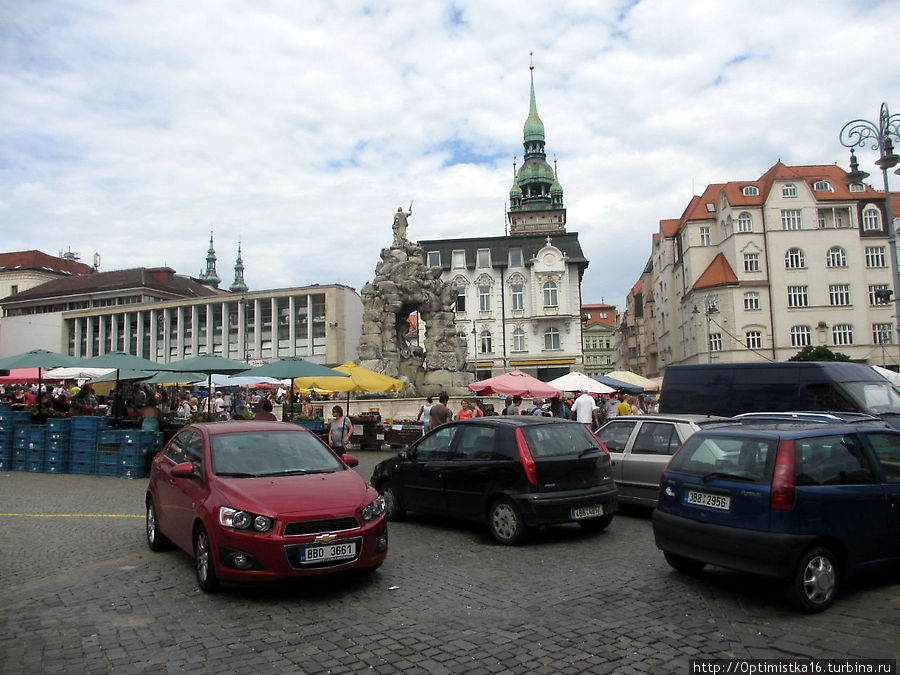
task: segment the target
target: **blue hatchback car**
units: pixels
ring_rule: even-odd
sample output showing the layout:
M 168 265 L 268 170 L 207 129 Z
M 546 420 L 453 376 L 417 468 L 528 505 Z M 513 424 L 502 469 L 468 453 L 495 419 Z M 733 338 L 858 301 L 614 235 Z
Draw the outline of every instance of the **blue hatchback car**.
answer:
M 843 578 L 879 566 L 900 563 L 900 431 L 869 424 L 818 425 L 781 423 L 754 426 L 749 424 L 697 431 L 676 453 L 661 477 L 658 506 L 653 516 L 654 539 L 672 568 L 693 574 L 709 564 L 783 580 L 789 601 L 803 611 L 822 611 L 834 601 Z

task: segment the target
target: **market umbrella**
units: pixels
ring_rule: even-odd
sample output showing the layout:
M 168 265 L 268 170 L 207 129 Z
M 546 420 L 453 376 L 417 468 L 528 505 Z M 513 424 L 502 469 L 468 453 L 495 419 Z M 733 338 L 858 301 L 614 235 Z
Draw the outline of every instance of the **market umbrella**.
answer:
M 617 370 L 606 374 L 606 376 L 625 382 L 632 385 L 640 387 L 645 391 L 656 391 L 659 387 L 659 382 L 651 380 L 631 371 L 623 370 Z
M 84 367 L 115 369 L 116 373 L 115 399 L 113 405 L 113 417 L 118 420 L 124 406 L 124 399 L 121 393 L 119 383 L 120 379 L 147 379 L 142 377 L 124 378 L 120 376 L 122 371 L 134 371 L 139 370 L 150 371 L 149 377 L 158 370 L 166 367 L 157 362 L 119 350 L 115 350 L 91 357 L 81 359 L 78 365 Z M 98 380 L 102 382 L 111 380 Z
M 25 368 L 38 368 L 38 383 L 39 387 L 38 406 L 38 418 L 42 419 L 42 403 L 40 394 L 42 387 L 42 373 L 40 369 L 45 369 L 66 366 L 80 365 L 80 360 L 73 357 L 41 349 L 37 349 L 0 359 L 0 370 L 11 370 Z
M 103 367 L 79 367 L 63 367 L 50 370 L 46 372 L 46 376 L 52 378 L 66 379 L 87 380 L 105 375 L 113 371 L 113 368 Z
M 643 392 L 643 387 L 638 386 L 603 375 L 598 375 L 591 378 L 601 383 L 630 394 L 639 394 Z
M 242 375 L 261 377 L 269 377 L 279 379 L 290 379 L 290 418 L 293 419 L 294 409 L 294 379 L 310 377 L 329 377 L 339 379 L 348 379 L 348 374 L 297 357 L 285 357 L 248 371 Z
M 191 358 L 167 364 L 161 368 L 172 372 L 187 373 L 200 373 L 208 376 L 208 386 L 211 397 L 212 394 L 212 374 L 249 374 L 256 369 L 249 369 L 246 363 L 211 354 L 201 354 Z M 207 421 L 211 420 L 211 398 L 207 405 Z
M 595 394 L 608 394 L 613 393 L 615 389 L 607 385 L 601 383 L 581 372 L 575 371 L 550 381 L 547 383 L 564 391 L 584 391 Z
M 518 395 L 523 397 L 562 398 L 563 394 L 560 389 L 548 383 L 543 382 L 519 370 L 512 371 L 495 377 L 470 383 L 467 388 L 471 391 L 486 394 Z
M 64 378 L 50 375 L 51 371 L 43 371 L 39 368 L 18 368 L 14 369 L 9 369 L 9 375 L 4 376 L 0 376 L 0 384 L 23 384 L 37 382 L 43 379 L 54 380 L 66 379 Z
M 401 380 L 364 368 L 353 362 L 347 362 L 333 369 L 350 377 L 299 377 L 294 379 L 294 384 L 300 388 L 331 392 L 347 392 L 347 414 L 349 415 L 350 392 L 357 391 L 379 392 L 384 391 L 400 391 L 405 387 L 405 383 Z

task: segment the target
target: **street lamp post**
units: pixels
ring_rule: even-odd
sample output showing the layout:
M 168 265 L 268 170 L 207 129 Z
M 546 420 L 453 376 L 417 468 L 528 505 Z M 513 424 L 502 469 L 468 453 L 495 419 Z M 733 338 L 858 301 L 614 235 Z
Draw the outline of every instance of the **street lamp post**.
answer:
M 705 311 L 701 312 L 695 304 L 692 314 L 698 315 L 702 313 L 706 319 L 706 347 L 708 359 L 708 363 L 712 363 L 711 327 L 712 315 L 719 313 L 717 305 L 717 296 L 713 294 L 709 294 L 706 298 L 705 303 Z
M 846 147 L 851 148 L 850 171 L 843 179 L 852 184 L 860 183 L 870 175 L 860 169 L 853 148 L 871 143 L 871 148 L 879 151 L 879 158 L 874 162 L 881 170 L 883 179 L 885 199 L 885 215 L 889 241 L 894 305 L 895 309 L 895 330 L 900 332 L 900 266 L 896 242 L 896 232 L 893 223 L 888 176 L 888 169 L 892 168 L 900 162 L 900 157 L 894 151 L 892 137 L 900 142 L 900 114 L 891 115 L 887 103 L 882 103 L 877 124 L 863 119 L 853 120 L 844 125 L 840 133 L 840 142 Z M 898 333 L 898 345 L 900 345 L 900 333 Z
M 475 321 L 473 321 L 472 324 L 473 346 L 473 375 L 476 381 L 477 379 L 477 333 Z

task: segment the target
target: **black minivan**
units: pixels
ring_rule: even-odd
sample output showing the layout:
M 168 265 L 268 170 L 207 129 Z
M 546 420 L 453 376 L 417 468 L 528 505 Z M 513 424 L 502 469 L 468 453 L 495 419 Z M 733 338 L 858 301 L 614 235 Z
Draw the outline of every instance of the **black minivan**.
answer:
M 814 411 L 853 412 L 879 416 L 892 426 L 900 429 L 900 392 L 886 379 L 869 367 L 861 364 L 842 362 L 769 362 L 676 365 L 666 368 L 660 398 L 660 412 L 666 414 L 698 414 L 731 417 L 746 412 Z
M 525 416 L 495 416 L 454 421 L 440 426 L 392 458 L 383 461 L 375 467 L 370 482 L 384 497 L 387 520 L 401 520 L 407 510 L 448 516 L 487 523 L 496 542 L 507 545 L 523 543 L 531 527 L 576 522 L 587 530 L 602 530 L 610 524 L 617 507 L 617 491 L 612 478 L 609 454 L 601 442 L 581 423 L 552 418 Z

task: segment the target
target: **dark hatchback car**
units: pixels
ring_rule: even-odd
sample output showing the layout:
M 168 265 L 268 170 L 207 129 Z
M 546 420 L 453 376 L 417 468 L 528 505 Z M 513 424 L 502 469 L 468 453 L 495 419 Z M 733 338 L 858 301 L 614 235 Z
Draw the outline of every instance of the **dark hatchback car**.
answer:
M 394 457 L 381 462 L 374 468 L 371 483 L 384 497 L 388 520 L 401 520 L 407 510 L 441 515 L 487 523 L 495 540 L 502 544 L 513 545 L 523 542 L 531 528 L 547 525 L 576 522 L 588 530 L 602 530 L 610 524 L 617 506 L 617 491 L 611 475 L 609 453 L 583 424 L 551 418 L 524 416 L 496 416 L 450 422 L 437 428 Z
M 193 555 L 198 585 L 205 592 L 215 591 L 221 582 L 259 582 L 353 570 L 373 571 L 384 562 L 388 545 L 383 498 L 352 469 L 359 461 L 349 454 L 341 458 L 312 433 L 296 425 L 277 422 L 224 422 L 186 426 L 154 457 L 145 501 L 147 542 L 151 550 L 160 551 L 174 545 Z
M 876 423 L 811 425 L 807 423 L 743 424 L 698 431 L 676 452 L 661 478 L 658 505 L 652 519 L 655 539 L 670 565 L 681 572 L 698 573 L 707 563 L 772 578 L 783 584 L 789 600 L 802 611 L 821 611 L 833 603 L 843 578 L 877 567 L 900 563 L 900 432 Z

